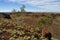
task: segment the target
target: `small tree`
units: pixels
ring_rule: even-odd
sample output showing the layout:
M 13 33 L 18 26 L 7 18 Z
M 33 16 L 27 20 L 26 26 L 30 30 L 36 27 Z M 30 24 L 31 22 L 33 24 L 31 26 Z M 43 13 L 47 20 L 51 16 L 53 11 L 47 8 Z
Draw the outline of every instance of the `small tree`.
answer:
M 21 12 L 25 12 L 25 6 L 24 5 L 20 8 L 21 10 Z
M 21 9 L 21 13 L 20 14 L 21 16 L 25 16 L 26 15 L 25 11 L 26 13 L 25 9 L 25 5 L 21 5 L 23 6 L 19 9 Z
M 15 8 L 14 10 L 13 8 L 12 12 L 16 12 Z

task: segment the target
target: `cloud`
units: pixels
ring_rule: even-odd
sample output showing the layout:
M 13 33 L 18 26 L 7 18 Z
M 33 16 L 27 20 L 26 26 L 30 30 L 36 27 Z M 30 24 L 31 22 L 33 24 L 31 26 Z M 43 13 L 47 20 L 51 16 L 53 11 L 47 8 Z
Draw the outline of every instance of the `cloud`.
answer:
M 33 9 L 27 7 L 27 9 L 25 10 L 34 11 L 41 11 L 39 10 L 44 11 L 59 11 L 60 7 L 60 0 L 6 0 L 4 1 L 11 2 L 17 3 L 21 4 L 28 5 L 32 6 Z
M 55 4 L 59 2 L 60 4 L 60 0 L 3 0 L 9 2 L 13 2 L 23 4 L 34 5 L 46 5 L 44 4 L 49 5 L 51 4 L 51 5 Z
M 37 6 L 42 6 L 51 5 L 49 6 L 53 5 L 57 5 L 55 6 L 60 5 L 60 0 L 8 0 L 6 1 L 18 3 L 26 5 Z
M 13 2 L 23 4 L 35 5 L 39 5 L 50 4 L 48 5 L 52 4 L 50 5 L 60 2 L 60 0 L 4 0 L 2 1 Z M 0 0 L 1 1 L 3 0 Z
M 8 0 L 6 1 L 13 2 L 18 2 L 16 3 L 21 2 L 25 0 Z
M 57 0 L 6 0 L 4 1 L 14 2 L 26 4 L 35 4 L 33 5 L 37 4 L 35 5 L 39 4 L 49 2 L 53 2 Z

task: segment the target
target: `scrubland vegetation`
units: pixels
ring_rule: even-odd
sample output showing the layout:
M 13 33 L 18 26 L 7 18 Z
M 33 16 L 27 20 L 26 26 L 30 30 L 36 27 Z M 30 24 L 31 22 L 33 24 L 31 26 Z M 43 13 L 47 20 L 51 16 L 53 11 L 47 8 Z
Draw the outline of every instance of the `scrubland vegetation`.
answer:
M 48 40 L 46 39 L 41 39 L 41 32 L 43 28 L 44 27 L 48 28 L 51 32 L 53 37 L 56 38 L 60 38 L 60 33 L 59 35 L 60 31 L 59 32 L 60 28 L 60 23 L 59 25 L 60 21 L 60 15 L 52 13 L 41 13 L 35 12 L 37 13 L 29 12 L 25 12 L 24 7 L 24 5 L 21 9 L 21 12 L 17 12 L 16 13 L 15 8 L 12 13 L 8 14 L 8 17 L 7 14 L 5 14 L 1 13 L 0 16 L 0 40 Z M 55 40 L 55 39 L 54 38 L 54 40 Z

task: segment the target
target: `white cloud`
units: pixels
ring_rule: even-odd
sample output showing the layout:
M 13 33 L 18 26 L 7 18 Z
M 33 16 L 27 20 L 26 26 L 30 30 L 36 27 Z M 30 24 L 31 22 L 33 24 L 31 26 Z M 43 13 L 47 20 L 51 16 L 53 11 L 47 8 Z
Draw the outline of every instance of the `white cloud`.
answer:
M 8 0 L 6 1 L 15 2 L 20 2 L 25 0 Z
M 14 2 L 22 4 L 34 5 L 41 5 L 50 4 L 48 5 L 52 4 L 50 5 L 55 4 L 57 4 L 55 3 L 59 0 L 4 0 L 10 2 Z
M 55 1 L 53 0 L 8 0 L 6 1 L 13 2 L 21 3 L 26 4 L 32 4 L 34 5 L 37 4 L 35 5 L 39 4 L 48 2 Z M 23 3 L 23 2 L 24 2 L 25 3 Z
M 15 3 L 20 3 L 21 4 L 27 5 L 27 4 L 31 6 L 35 6 L 36 8 L 38 7 L 39 9 L 35 10 L 34 9 L 31 9 L 29 8 L 29 9 L 25 9 L 30 11 L 31 10 L 31 11 L 38 11 L 41 10 L 41 11 L 57 11 L 58 10 L 59 11 L 60 8 L 60 1 L 59 0 L 5 0 L 9 2 L 15 2 Z M 41 9 L 40 9 L 41 8 Z

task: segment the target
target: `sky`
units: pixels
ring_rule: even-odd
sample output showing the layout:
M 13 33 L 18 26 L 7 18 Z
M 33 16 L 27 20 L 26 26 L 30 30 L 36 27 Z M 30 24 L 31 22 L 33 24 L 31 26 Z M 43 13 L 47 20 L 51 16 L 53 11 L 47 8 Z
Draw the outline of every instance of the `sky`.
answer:
M 20 7 L 22 7 L 22 5 L 25 5 L 25 8 L 26 12 L 60 12 L 60 0 L 0 0 L 0 12 L 10 12 L 14 9 L 16 9 L 18 11 L 19 10 L 20 12 Z

